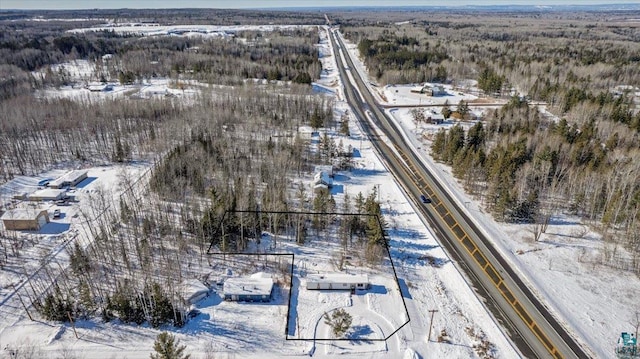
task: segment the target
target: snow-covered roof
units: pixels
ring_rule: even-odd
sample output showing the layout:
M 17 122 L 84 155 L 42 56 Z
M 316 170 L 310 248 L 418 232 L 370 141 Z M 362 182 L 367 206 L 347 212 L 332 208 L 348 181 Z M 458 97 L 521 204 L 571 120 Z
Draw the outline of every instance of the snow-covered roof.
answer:
M 332 176 L 333 172 L 333 166 L 331 165 L 319 165 L 315 166 L 315 172 L 325 172 Z
M 333 179 L 326 172 L 322 171 L 315 174 L 314 179 L 314 185 L 323 184 L 327 186 L 332 186 L 333 184 Z
M 306 125 L 302 126 L 299 126 L 298 131 L 299 133 L 306 134 L 310 134 L 314 132 L 314 130 L 311 126 L 307 126 Z
M 183 281 L 180 285 L 180 293 L 183 299 L 188 303 L 193 304 L 201 299 L 207 295 L 210 289 L 197 279 L 188 279 Z
M 42 209 L 12 209 L 14 210 L 9 210 L 2 215 L 0 219 L 5 220 L 32 220 L 37 218 L 44 210 Z
M 341 273 L 326 273 L 324 274 L 310 274 L 306 277 L 308 282 L 324 283 L 343 283 L 352 284 L 365 283 L 369 283 L 368 275 L 365 274 L 361 275 Z
M 45 188 L 43 189 L 37 190 L 27 195 L 28 200 L 29 199 L 56 199 L 60 198 L 65 191 L 64 189 Z
M 87 171 L 85 170 L 73 170 L 56 179 L 53 181 L 51 181 L 49 185 L 52 187 L 56 187 L 66 182 L 73 182 L 77 180 L 77 179 L 87 175 Z
M 270 295 L 274 283 L 271 274 L 260 272 L 247 277 L 229 277 L 224 283 L 223 291 L 225 295 L 236 295 L 240 296 L 253 295 L 257 296 Z

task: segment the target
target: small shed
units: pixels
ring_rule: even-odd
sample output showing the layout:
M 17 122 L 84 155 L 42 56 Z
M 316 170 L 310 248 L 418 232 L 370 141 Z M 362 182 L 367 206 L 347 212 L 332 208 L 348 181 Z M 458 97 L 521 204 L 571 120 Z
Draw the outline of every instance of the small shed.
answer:
M 312 274 L 307 276 L 307 290 L 341 290 L 364 289 L 368 289 L 370 286 L 369 280 L 367 275 L 361 275 L 341 273 L 329 273 L 325 274 Z
M 65 189 L 44 188 L 46 189 L 41 189 L 33 192 L 29 194 L 27 194 L 26 199 L 30 201 L 54 201 L 62 199 L 65 197 Z
M 436 85 L 436 86 L 431 87 L 429 94 L 431 96 L 443 96 L 448 94 L 444 88 L 444 87 Z
M 48 210 L 36 209 L 15 209 L 5 212 L 0 218 L 2 219 L 5 229 L 10 230 L 38 230 L 49 222 Z
M 444 122 L 446 120 L 445 119 L 444 115 L 440 114 L 427 114 L 426 117 L 426 121 L 427 123 L 436 124 L 440 124 Z
M 49 187 L 57 189 L 62 188 L 74 186 L 78 184 L 87 178 L 87 170 L 73 170 L 58 178 L 54 180 L 49 183 Z
M 330 175 L 326 172 L 322 171 L 315 174 L 313 184 L 317 185 L 321 184 L 327 186 L 327 188 L 331 188 L 333 185 L 333 180 Z
M 204 298 L 209 294 L 209 288 L 205 285 L 198 279 L 188 279 L 183 281 L 180 285 L 180 292 L 181 296 L 185 302 L 191 305 L 194 304 Z
M 334 177 L 333 168 L 333 166 L 331 165 L 316 165 L 314 170 L 316 173 L 323 172 L 327 175 L 332 178 Z
M 264 302 L 269 302 L 272 298 L 273 294 L 274 282 L 270 274 L 261 272 L 259 272 L 247 277 L 231 277 L 225 280 L 223 287 L 224 296 L 224 300 L 229 301 Z
M 312 137 L 314 133 L 315 132 L 311 126 L 299 126 L 298 131 L 299 136 L 304 140 L 307 141 L 311 140 Z

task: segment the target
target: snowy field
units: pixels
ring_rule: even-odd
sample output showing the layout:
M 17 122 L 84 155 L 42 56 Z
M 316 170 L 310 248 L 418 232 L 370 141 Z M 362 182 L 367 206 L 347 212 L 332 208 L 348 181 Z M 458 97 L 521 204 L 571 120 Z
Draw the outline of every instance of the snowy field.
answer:
M 145 23 L 124 23 L 122 24 L 108 23 L 104 25 L 88 28 L 81 28 L 68 31 L 72 33 L 78 33 L 96 31 L 112 31 L 118 33 L 126 33 L 144 36 L 194 36 L 217 37 L 227 37 L 239 31 L 260 31 L 269 32 L 277 30 L 296 29 L 314 27 L 313 25 L 235 25 L 231 26 L 211 25 L 164 25 Z
M 264 304 L 224 302 L 215 286 L 209 296 L 195 304 L 201 313 L 179 329 L 168 327 L 158 329 L 115 322 L 105 323 L 98 318 L 76 322 L 77 339 L 69 323 L 50 323 L 39 320 L 31 321 L 13 293 L 13 286 L 23 286 L 26 274 L 14 266 L 0 270 L 0 357 L 11 358 L 11 353 L 32 351 L 44 353 L 49 357 L 106 358 L 148 358 L 156 335 L 162 330 L 170 331 L 186 345 L 193 358 L 231 358 L 332 357 L 363 358 L 477 358 L 476 347 L 483 345 L 489 346 L 489 358 L 515 358 L 520 356 L 429 230 L 416 214 L 412 205 L 380 161 L 355 122 L 350 122 L 350 136 L 331 135 L 354 149 L 354 170 L 336 173 L 333 194 L 339 209 L 346 193 L 353 199 L 361 191 L 365 196 L 376 186 L 389 230 L 391 255 L 395 264 L 400 286 L 388 275 L 378 275 L 367 269 L 379 287 L 352 295 L 347 292 L 308 291 L 302 287 L 310 270 L 330 270 L 330 256 L 323 245 L 298 247 L 285 241 L 278 249 L 295 253 L 294 288 L 297 279 L 298 299 L 293 310 L 297 312 L 299 334 L 319 339 L 329 337 L 329 329 L 319 318 L 325 310 L 343 307 L 354 315 L 354 325 L 361 337 L 379 338 L 403 323 L 403 299 L 411 321 L 385 342 L 288 341 L 285 332 L 288 305 L 282 293 L 276 295 L 273 302 Z M 505 255 L 541 297 L 593 352 L 596 358 L 614 358 L 613 348 L 620 331 L 632 331 L 639 300 L 640 279 L 627 273 L 591 264 L 604 250 L 601 239 L 577 219 L 567 216 L 557 217 L 539 242 L 533 242 L 526 226 L 496 224 L 481 208 L 480 204 L 465 195 L 447 168 L 430 160 L 425 134 L 453 123 L 415 126 L 408 109 L 389 109 L 426 163 L 447 183 L 460 202 L 464 204 Z M 40 258 L 46 257 L 65 267 L 69 260 L 63 245 L 86 235 L 87 220 L 83 220 L 94 198 L 105 192 L 116 197 L 121 191 L 121 181 L 139 177 L 150 167 L 145 164 L 88 168 L 90 181 L 76 189 L 79 202 L 66 206 L 49 205 L 48 210 L 61 209 L 63 215 L 36 232 L 25 232 L 27 246 L 21 258 L 31 270 L 37 270 Z M 317 91 L 336 97 L 335 117 L 339 118 L 348 108 L 344 100 L 332 50 L 326 33 L 321 31 L 319 49 L 323 66 L 322 77 L 314 86 Z M 20 177 L 0 187 L 2 204 L 10 202 L 12 194 L 36 189 L 38 180 L 65 173 L 62 169 L 42 174 L 36 178 Z M 377 93 L 395 104 L 423 104 L 425 97 L 410 92 L 411 86 L 388 86 Z M 474 91 L 447 88 L 449 102 L 453 110 L 460 99 L 475 101 Z M 310 185 L 312 174 L 296 180 Z M 85 65 L 77 64 L 77 76 L 82 76 Z M 66 91 L 61 89 L 46 94 L 53 96 Z M 159 91 L 169 87 L 158 80 Z M 127 89 L 114 88 L 113 93 L 125 93 Z M 75 94 L 85 89 L 68 89 Z M 484 108 L 472 108 L 480 115 Z M 155 28 L 150 33 L 168 30 Z M 111 96 L 102 93 L 86 95 Z M 431 341 L 427 336 L 431 326 Z

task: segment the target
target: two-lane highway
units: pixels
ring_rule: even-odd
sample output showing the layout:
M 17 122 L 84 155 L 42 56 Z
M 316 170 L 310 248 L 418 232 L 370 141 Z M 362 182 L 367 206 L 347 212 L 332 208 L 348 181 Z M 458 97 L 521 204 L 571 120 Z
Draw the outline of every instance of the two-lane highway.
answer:
M 337 31 L 330 29 L 330 37 L 340 74 L 343 80 L 345 96 L 356 116 L 389 170 L 403 188 L 413 199 L 420 213 L 430 224 L 436 233 L 439 241 L 469 278 L 478 294 L 495 317 L 503 326 L 507 334 L 525 357 L 549 358 L 589 358 L 585 351 L 514 272 L 506 261 L 460 205 L 429 171 L 413 151 L 393 121 L 388 118 L 374 98 L 358 73 Z M 426 205 L 417 200 L 422 193 L 431 199 L 431 203 Z M 380 140 L 380 135 L 384 135 L 390 144 Z

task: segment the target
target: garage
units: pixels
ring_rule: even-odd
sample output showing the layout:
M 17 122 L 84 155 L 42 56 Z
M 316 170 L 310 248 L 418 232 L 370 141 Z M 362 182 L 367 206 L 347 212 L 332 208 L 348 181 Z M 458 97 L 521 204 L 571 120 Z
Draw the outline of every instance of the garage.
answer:
M 38 230 L 49 222 L 48 210 L 36 209 L 13 209 L 15 210 L 9 210 L 0 217 L 6 230 Z

